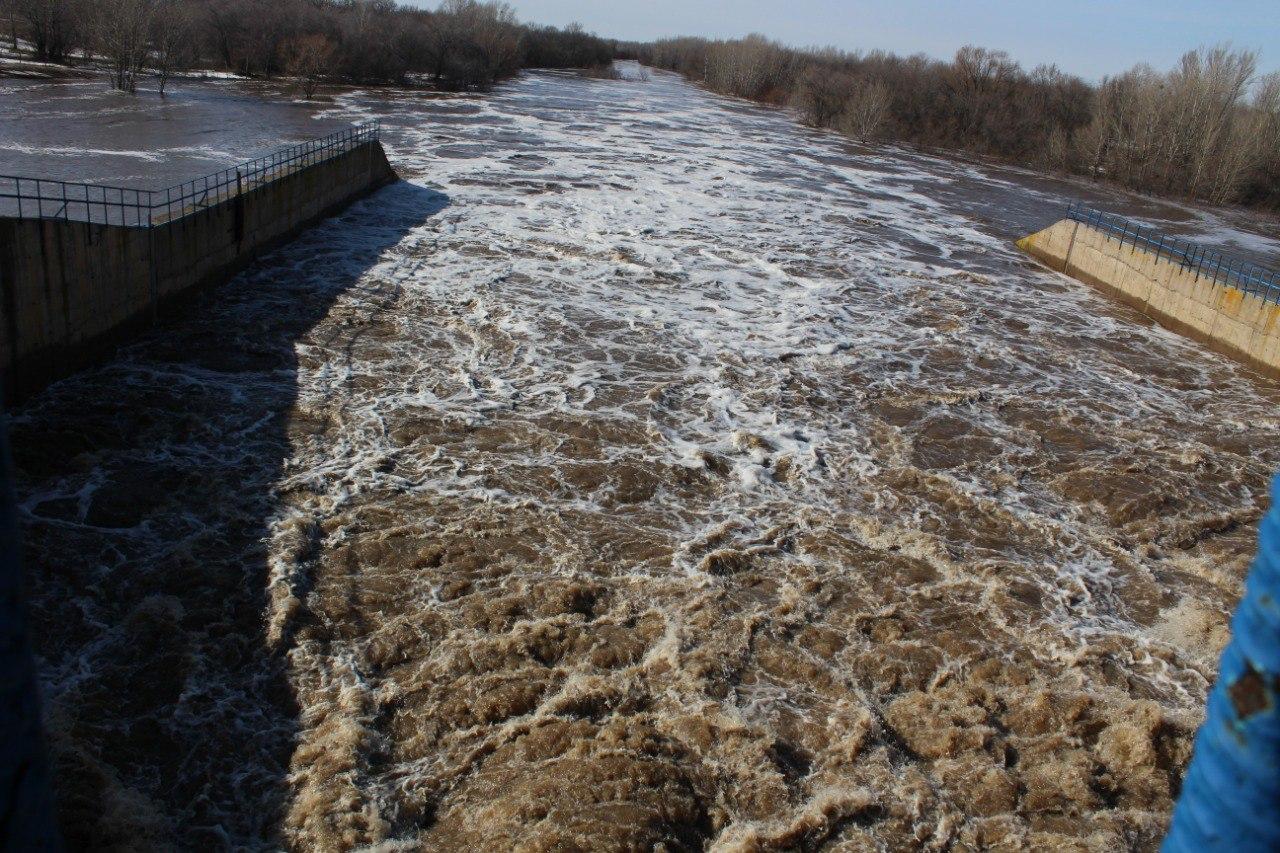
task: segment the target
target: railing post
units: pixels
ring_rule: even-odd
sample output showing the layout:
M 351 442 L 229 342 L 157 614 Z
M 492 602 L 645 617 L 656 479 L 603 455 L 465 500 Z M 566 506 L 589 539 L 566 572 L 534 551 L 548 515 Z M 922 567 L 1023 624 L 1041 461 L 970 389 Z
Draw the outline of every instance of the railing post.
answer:
M 238 247 L 242 242 L 244 234 L 244 205 L 241 170 L 236 169 L 236 193 L 235 200 L 233 204 L 234 210 L 234 221 L 235 239 Z
M 154 325 L 158 320 L 158 267 L 155 255 L 155 226 L 152 214 L 154 206 L 154 199 L 151 193 L 148 193 L 147 225 L 149 278 L 150 290 L 150 319 Z

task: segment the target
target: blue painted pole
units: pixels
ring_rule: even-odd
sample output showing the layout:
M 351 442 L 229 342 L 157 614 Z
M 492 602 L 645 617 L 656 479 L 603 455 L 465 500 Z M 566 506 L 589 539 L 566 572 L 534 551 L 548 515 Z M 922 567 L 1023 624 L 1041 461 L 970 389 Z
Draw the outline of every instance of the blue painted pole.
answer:
M 1246 581 L 1245 594 L 1232 621 L 1232 640 L 1222 654 L 1218 679 L 1209 697 L 1206 720 L 1200 730 L 1169 832 L 1162 849 L 1166 853 L 1189 853 L 1193 851 L 1232 851 L 1236 853 L 1280 850 L 1280 477 L 1273 488 L 1272 509 L 1261 524 L 1257 557 Z

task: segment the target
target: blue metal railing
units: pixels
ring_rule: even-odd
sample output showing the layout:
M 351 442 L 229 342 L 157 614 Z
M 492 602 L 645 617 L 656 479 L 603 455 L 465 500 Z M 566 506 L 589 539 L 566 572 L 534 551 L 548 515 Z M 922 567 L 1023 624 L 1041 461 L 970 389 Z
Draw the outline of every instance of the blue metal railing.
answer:
M 1191 241 L 1168 236 L 1134 222 L 1073 203 L 1068 209 L 1067 218 L 1102 231 L 1109 237 L 1117 239 L 1122 245 L 1128 243 L 1179 265 L 1190 272 L 1236 288 L 1269 302 L 1280 304 L 1280 272 L 1238 259 L 1234 259 Z
M 284 176 L 326 161 L 380 138 L 380 122 L 370 121 L 318 139 L 283 148 L 225 170 L 162 190 L 143 190 L 4 175 L 0 175 L 0 216 L 15 216 L 19 219 L 55 219 L 132 227 L 147 228 L 180 219 Z

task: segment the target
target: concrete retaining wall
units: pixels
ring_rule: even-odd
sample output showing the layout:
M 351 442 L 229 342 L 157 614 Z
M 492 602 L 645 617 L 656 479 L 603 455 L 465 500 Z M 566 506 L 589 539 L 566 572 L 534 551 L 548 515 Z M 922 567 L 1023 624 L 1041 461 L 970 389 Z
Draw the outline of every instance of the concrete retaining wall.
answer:
M 1164 325 L 1273 375 L 1280 375 L 1280 306 L 1190 271 L 1173 261 L 1127 243 L 1123 245 L 1103 231 L 1072 220 L 1063 220 L 1044 230 L 1018 241 L 1018 246 L 1053 269 L 1100 288 L 1132 306 Z
M 258 256 L 286 242 L 308 226 L 336 212 L 357 199 L 397 179 L 379 142 L 370 142 L 324 162 L 274 180 L 175 221 L 147 229 L 54 220 L 22 220 L 0 217 L 0 377 L 8 403 L 18 401 L 56 380 L 105 357 L 125 338 L 154 321 L 159 313 L 205 286 L 226 281 Z

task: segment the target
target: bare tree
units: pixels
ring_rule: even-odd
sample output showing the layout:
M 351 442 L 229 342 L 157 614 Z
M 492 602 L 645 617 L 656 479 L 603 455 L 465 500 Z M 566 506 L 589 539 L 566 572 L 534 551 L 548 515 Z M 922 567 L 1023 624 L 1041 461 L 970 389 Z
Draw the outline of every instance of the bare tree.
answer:
M 0 14 L 4 15 L 8 25 L 9 38 L 12 51 L 17 52 L 19 48 L 18 31 L 18 0 L 0 0 Z
M 981 147 L 990 147 L 1002 129 L 998 127 L 1002 120 L 1005 125 L 1012 124 L 1013 116 L 1000 114 L 1011 104 L 1014 85 L 1022 71 L 1004 51 L 995 51 L 968 45 L 958 50 L 944 77 L 944 82 L 952 95 L 953 107 L 960 124 L 956 131 L 961 138 L 981 140 Z
M 885 86 L 875 81 L 861 80 L 851 91 L 843 109 L 836 121 L 836 127 L 843 133 L 856 139 L 871 140 L 880 134 L 888 118 L 891 105 L 891 94 Z
M 112 84 L 114 88 L 131 93 L 136 92 L 138 78 L 148 59 L 148 45 L 152 27 L 158 6 L 157 0 L 96 0 L 94 32 L 112 69 Z
M 1248 182 L 1241 189 L 1242 200 L 1250 203 L 1265 204 L 1280 208 L 1280 72 L 1273 72 L 1258 81 L 1251 105 L 1252 110 L 1258 118 L 1260 159 Z
M 520 37 L 513 9 L 505 2 L 477 2 L 473 0 L 444 0 L 440 14 L 454 17 L 454 32 L 457 44 L 454 72 L 459 80 L 466 84 L 488 87 L 520 66 Z
M 162 0 L 151 21 L 150 37 L 151 41 L 150 64 L 156 75 L 161 97 L 165 95 L 167 86 L 174 73 L 187 67 L 195 58 L 195 20 L 192 8 L 185 0 Z
M 236 67 L 236 61 L 241 52 L 241 47 L 245 37 L 245 18 L 242 4 L 237 0 L 210 0 L 205 7 L 205 37 L 224 70 L 230 70 Z
M 741 97 L 778 102 L 785 99 L 785 92 L 792 82 L 790 57 L 783 47 L 759 34 L 752 34 L 741 40 L 713 44 L 708 51 L 704 63 L 703 79 L 714 89 Z
M 302 87 L 306 100 L 313 99 L 320 81 L 330 70 L 337 47 L 327 37 L 317 34 L 310 34 L 295 38 L 285 45 L 286 63 L 286 73 L 295 78 Z
M 563 29 L 552 27 L 527 27 L 523 35 L 524 63 L 527 67 L 550 68 L 606 68 L 616 59 L 625 58 L 614 45 L 584 30 L 580 24 L 574 23 Z
M 798 108 L 805 123 L 815 127 L 831 127 L 844 110 L 856 82 L 848 73 L 836 72 L 814 65 L 809 67 L 800 75 L 792 99 L 794 105 Z
M 1188 52 L 1174 70 L 1164 75 L 1142 65 L 1101 85 L 1092 124 L 1079 140 L 1094 173 L 1133 187 L 1224 203 L 1238 199 L 1267 156 L 1267 109 L 1243 103 L 1256 69 L 1256 55 L 1220 46 Z M 1267 98 L 1265 86 L 1259 91 Z
M 1224 172 L 1224 167 L 1232 167 L 1236 158 L 1231 156 L 1232 141 L 1241 101 L 1256 73 L 1257 57 L 1252 51 L 1233 52 L 1225 45 L 1189 52 L 1169 78 L 1180 103 L 1191 105 L 1182 118 L 1183 144 L 1190 160 L 1189 194 L 1207 197 L 1220 204 L 1232 195 L 1236 176 Z
M 71 0 L 12 0 L 16 17 L 25 23 L 27 32 L 34 46 L 37 60 L 65 64 L 73 45 L 77 15 L 76 4 Z
M 242 67 L 244 73 L 272 77 L 283 68 L 283 45 L 296 34 L 300 22 L 289 0 L 278 0 L 274 2 L 253 2 L 250 7 L 253 11 L 245 19 Z M 354 8 L 359 9 L 363 4 L 357 3 Z

